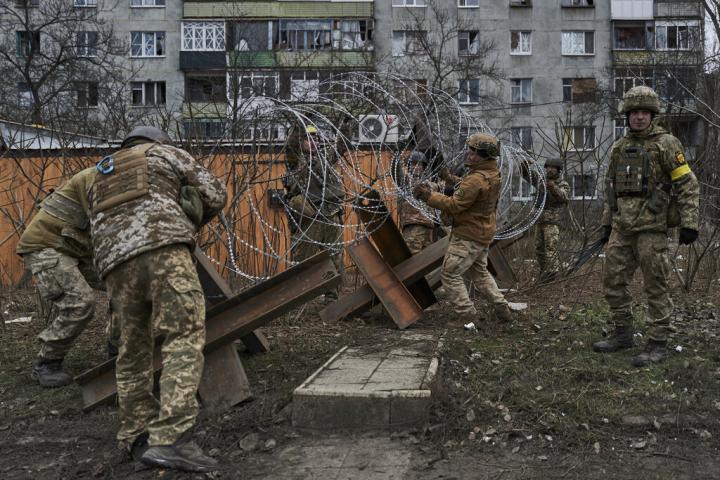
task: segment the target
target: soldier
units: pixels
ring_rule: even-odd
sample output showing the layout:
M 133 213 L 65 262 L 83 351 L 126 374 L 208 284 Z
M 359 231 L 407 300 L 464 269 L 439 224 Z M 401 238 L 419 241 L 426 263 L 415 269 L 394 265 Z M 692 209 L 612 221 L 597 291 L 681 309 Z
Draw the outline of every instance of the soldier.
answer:
M 545 202 L 544 209 L 537 223 L 535 249 L 540 271 L 540 282 L 553 280 L 559 272 L 560 266 L 558 251 L 561 217 L 569 198 L 569 184 L 560 176 L 564 164 L 560 158 L 551 158 L 546 160 L 544 167 L 546 175 L 545 190 Z M 523 170 L 524 177 L 530 180 L 527 170 Z M 537 201 L 542 202 L 542 194 Z
M 288 174 L 285 179 L 291 226 L 294 260 L 301 262 L 331 246 L 332 251 L 331 258 L 338 272 L 342 275 L 343 270 L 342 257 L 342 248 L 333 247 L 339 242 L 343 243 L 343 214 L 345 191 L 341 178 L 335 168 L 338 157 L 335 151 L 327 152 L 321 144 L 316 126 L 309 125 L 304 128 L 305 134 L 298 137 L 297 157 L 294 164 L 290 164 Z M 325 301 L 332 301 L 337 299 L 341 287 L 339 286 L 325 293 Z
M 118 152 L 100 161 L 92 195 L 90 220 L 96 267 L 106 286 L 122 332 L 116 371 L 120 424 L 117 439 L 135 458 L 149 465 L 190 471 L 205 472 L 215 470 L 218 464 L 187 437 L 199 411 L 196 394 L 203 367 L 203 348 L 205 341 L 205 300 L 191 254 L 198 228 L 216 215 L 226 203 L 226 187 L 183 150 L 170 146 L 169 135 L 153 127 L 136 127 L 124 139 Z M 153 394 L 152 356 L 156 337 L 162 337 L 162 368 L 159 400 Z
M 96 169 L 92 167 L 79 172 L 61 187 L 45 198 L 38 212 L 24 231 L 16 248 L 17 253 L 22 256 L 26 266 L 34 276 L 42 300 L 55 309 L 57 314 L 47 327 L 37 336 L 42 345 L 32 368 L 32 376 L 44 387 L 58 387 L 70 384 L 73 377 L 61 369 L 63 360 L 74 342 L 94 316 L 95 306 L 93 288 L 105 289 L 92 266 L 92 247 L 89 234 L 88 206 L 87 195 L 94 180 Z
M 479 292 L 491 305 L 496 318 L 502 321 L 512 321 L 512 316 L 507 301 L 498 289 L 494 279 L 487 269 L 487 259 L 490 245 L 496 232 L 496 209 L 501 187 L 501 179 L 496 158 L 499 154 L 499 143 L 495 137 L 487 134 L 477 133 L 470 136 L 467 141 L 468 149 L 465 164 L 470 170 L 461 180 L 452 197 L 448 197 L 439 192 L 432 192 L 430 186 L 423 184 L 416 186 L 413 192 L 414 196 L 426 202 L 430 206 L 447 213 L 452 217 L 452 228 L 450 242 L 443 263 L 441 278 L 448 299 L 455 308 L 457 314 L 473 321 L 478 312 L 469 297 L 462 275 L 469 271 L 472 279 Z
M 607 258 L 604 276 L 605 296 L 610 308 L 609 324 L 615 329 L 611 338 L 593 343 L 593 349 L 598 352 L 613 352 L 633 346 L 633 320 L 631 308 L 632 299 L 627 287 L 639 265 L 642 270 L 647 301 L 646 322 L 649 329 L 646 350 L 632 359 L 632 365 L 639 367 L 664 360 L 667 355 L 667 334 L 672 331 L 671 320 L 673 304 L 668 292 L 668 279 L 670 268 L 668 258 L 668 229 L 680 225 L 679 244 L 689 244 L 695 241 L 698 235 L 699 188 L 697 179 L 686 162 L 682 144 L 656 122 L 656 116 L 660 110 L 659 98 L 653 90 L 645 86 L 631 88 L 624 96 L 621 109 L 628 119 L 629 132 L 612 146 L 607 174 L 602 224 Z M 679 213 L 679 218 L 671 212 Z
M 405 200 L 401 200 L 399 207 L 399 217 L 402 234 L 412 254 L 415 254 L 430 245 L 433 241 L 434 224 L 431 218 L 415 207 L 409 202 Z M 413 151 L 410 155 L 407 161 L 409 175 L 419 179 L 425 170 L 428 162 L 426 156 L 421 152 L 417 151 Z M 431 184 L 431 188 L 436 191 L 438 190 L 437 185 Z

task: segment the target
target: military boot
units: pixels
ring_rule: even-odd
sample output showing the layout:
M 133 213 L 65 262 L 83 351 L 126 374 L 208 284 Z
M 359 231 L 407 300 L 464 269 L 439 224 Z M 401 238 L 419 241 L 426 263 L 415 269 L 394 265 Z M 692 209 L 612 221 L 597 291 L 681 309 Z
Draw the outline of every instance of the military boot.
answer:
M 218 462 L 214 459 L 205 455 L 201 448 L 191 440 L 187 442 L 177 442 L 173 445 L 157 446 L 151 446 L 143 453 L 141 458 L 144 463 L 155 467 L 177 469 L 177 470 L 195 472 L 211 472 L 218 469 Z
M 649 339 L 644 352 L 636 356 L 631 359 L 631 364 L 636 367 L 644 367 L 651 363 L 658 363 L 666 359 L 668 355 L 667 342 Z
M 507 303 L 503 304 L 497 304 L 493 306 L 493 314 L 496 320 L 501 323 L 508 323 L 512 322 L 514 318 L 512 312 L 509 307 Z
M 62 370 L 62 359 L 54 360 L 39 358 L 33 363 L 31 377 L 37 380 L 42 387 L 51 388 L 69 385 L 73 381 L 72 376 Z
M 630 327 L 622 326 L 617 326 L 616 325 L 614 335 L 607 339 L 594 342 L 592 346 L 595 352 L 605 353 L 609 353 L 633 347 L 634 345 L 632 330 Z

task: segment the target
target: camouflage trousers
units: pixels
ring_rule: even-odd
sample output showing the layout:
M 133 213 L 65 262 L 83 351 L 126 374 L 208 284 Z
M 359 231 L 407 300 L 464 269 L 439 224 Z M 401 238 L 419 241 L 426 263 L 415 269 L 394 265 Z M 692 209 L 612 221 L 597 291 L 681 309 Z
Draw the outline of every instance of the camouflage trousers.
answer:
M 624 235 L 614 229 L 605 250 L 607 256 L 603 280 L 606 299 L 610 308 L 610 323 L 612 327 L 619 326 L 632 327 L 633 318 L 631 308 L 633 300 L 628 287 L 639 265 L 643 275 L 644 292 L 647 298 L 647 309 L 646 322 L 649 328 L 648 337 L 654 340 L 663 341 L 667 339 L 667 334 L 672 331 L 671 318 L 673 303 L 668 292 L 668 282 L 670 267 L 668 256 L 668 241 L 666 233 L 644 233 Z
M 204 364 L 203 349 L 205 341 L 205 301 L 188 246 L 183 244 L 175 244 L 148 251 L 117 266 L 107 274 L 106 283 L 114 311 L 120 325 L 121 339 L 116 365 L 116 373 L 120 419 L 120 427 L 117 437 L 123 446 L 129 447 L 137 436 L 148 431 L 150 445 L 170 445 L 193 426 L 199 410 L 196 395 Z M 153 349 L 157 336 L 162 338 L 162 372 L 160 377 L 159 402 L 153 394 Z
M 559 234 L 559 225 L 544 223 L 538 223 L 536 231 L 535 251 L 539 266 L 541 272 L 550 273 L 559 273 L 560 265 L 558 254 Z
M 473 241 L 462 239 L 451 234 L 450 242 L 444 258 L 441 275 L 442 286 L 444 287 L 446 300 L 452 304 L 457 314 L 463 315 L 467 314 L 474 315 L 478 313 L 469 296 L 463 277 L 467 274 L 473 282 L 476 289 L 486 301 L 492 305 L 506 305 L 507 301 L 499 290 L 493 277 L 487 269 L 487 261 L 489 246 Z
M 297 262 L 301 262 L 322 251 L 327 248 L 322 244 L 333 244 L 337 242 L 343 242 L 343 236 L 342 219 L 340 213 L 330 214 L 307 225 L 303 225 L 301 231 L 292 232 L 293 260 Z M 330 251 L 333 264 L 342 278 L 344 271 L 342 249 L 335 251 Z M 331 291 L 327 292 L 326 296 L 337 299 L 342 283 L 342 280 L 340 285 Z
M 38 336 L 41 346 L 38 357 L 50 360 L 63 359 L 72 346 L 75 340 L 84 330 L 95 314 L 95 301 L 93 287 L 102 287 L 91 262 L 66 255 L 52 248 L 47 248 L 42 250 L 23 255 L 24 263 L 34 276 L 41 299 L 57 311 L 57 315 Z
M 402 234 L 407 245 L 413 255 L 424 249 L 428 246 L 433 243 L 433 235 L 434 229 L 430 226 L 415 224 L 410 224 L 403 227 Z

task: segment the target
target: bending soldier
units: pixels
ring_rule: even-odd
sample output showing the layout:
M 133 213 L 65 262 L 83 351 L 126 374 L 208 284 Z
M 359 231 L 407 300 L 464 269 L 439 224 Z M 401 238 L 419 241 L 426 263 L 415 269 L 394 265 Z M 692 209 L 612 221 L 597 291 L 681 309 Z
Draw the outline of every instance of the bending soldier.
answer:
M 500 154 L 499 143 L 495 137 L 480 132 L 470 136 L 467 141 L 468 150 L 465 162 L 470 171 L 461 179 L 451 198 L 439 192 L 432 192 L 430 186 L 423 184 L 416 186 L 413 192 L 415 197 L 426 202 L 430 206 L 449 214 L 452 218 L 452 228 L 449 246 L 443 262 L 441 278 L 448 299 L 454 307 L 457 314 L 463 317 L 470 317 L 468 321 L 476 320 L 477 311 L 469 296 L 463 279 L 464 273 L 469 273 L 479 293 L 491 304 L 494 315 L 501 321 L 512 321 L 512 316 L 507 301 L 499 290 L 494 279 L 487 269 L 487 259 L 490 245 L 496 232 L 496 209 L 501 187 L 501 179 L 496 158 Z
M 428 246 L 434 241 L 433 236 L 435 226 L 431 218 L 415 207 L 409 202 L 405 200 L 401 200 L 399 206 L 399 217 L 402 234 L 412 254 L 415 254 Z M 418 151 L 413 151 L 410 155 L 407 161 L 408 165 L 408 175 L 420 178 L 427 167 L 428 161 L 424 154 Z M 434 191 L 438 191 L 438 186 L 434 184 L 429 184 Z
M 188 438 L 198 413 L 196 394 L 203 369 L 205 334 L 205 300 L 191 254 L 198 228 L 211 219 L 223 208 L 226 200 L 226 187 L 185 151 L 171 146 L 168 135 L 153 127 L 137 127 L 124 140 L 119 151 L 99 163 L 92 195 L 90 220 L 96 267 L 105 284 L 122 332 L 116 367 L 117 386 L 120 417 L 119 441 L 136 459 L 152 466 L 202 472 L 215 470 L 218 464 Z M 162 368 L 159 399 L 153 395 L 153 349 L 156 337 L 162 337 Z
M 699 183 L 686 162 L 682 144 L 655 121 L 660 109 L 659 98 L 653 90 L 644 85 L 629 90 L 624 96 L 621 110 L 628 118 L 629 132 L 612 146 L 607 174 L 602 224 L 607 258 L 604 275 L 605 296 L 610 308 L 610 324 L 615 330 L 609 339 L 593 343 L 596 352 L 611 352 L 633 347 L 633 318 L 631 308 L 633 300 L 627 288 L 638 265 L 642 271 L 645 293 L 647 297 L 646 324 L 648 328 L 646 350 L 632 359 L 632 364 L 637 367 L 664 360 L 667 355 L 667 336 L 672 330 L 671 319 L 673 304 L 668 292 L 668 281 L 670 270 L 668 256 L 668 229 L 680 225 L 679 244 L 690 244 L 698 238 Z M 671 213 L 679 211 L 679 218 Z

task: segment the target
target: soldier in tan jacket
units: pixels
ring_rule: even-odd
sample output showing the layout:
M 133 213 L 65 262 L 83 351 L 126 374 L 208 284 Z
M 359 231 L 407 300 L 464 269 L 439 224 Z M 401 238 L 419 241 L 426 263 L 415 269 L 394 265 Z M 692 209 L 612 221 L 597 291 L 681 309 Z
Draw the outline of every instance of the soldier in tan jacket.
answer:
M 452 197 L 446 196 L 442 193 L 432 191 L 428 185 L 420 184 L 412 191 L 415 197 L 426 202 L 431 207 L 436 208 L 450 215 L 452 219 L 452 229 L 450 241 L 444 260 L 441 279 L 448 299 L 454 307 L 457 314 L 469 321 L 476 319 L 477 311 L 468 294 L 463 278 L 464 274 L 469 273 L 477 289 L 484 299 L 490 303 L 495 317 L 502 321 L 512 321 L 512 316 L 507 301 L 499 290 L 494 279 L 487 269 L 487 259 L 490 245 L 496 232 L 496 209 L 501 187 L 501 179 L 496 159 L 499 154 L 499 143 L 496 138 L 487 134 L 477 133 L 468 137 L 466 165 L 470 170 L 461 180 Z

